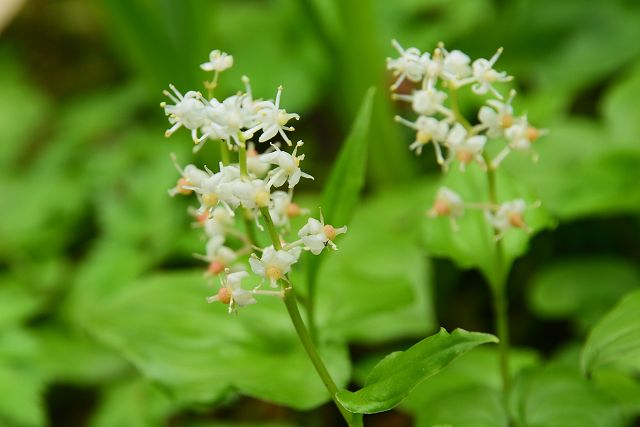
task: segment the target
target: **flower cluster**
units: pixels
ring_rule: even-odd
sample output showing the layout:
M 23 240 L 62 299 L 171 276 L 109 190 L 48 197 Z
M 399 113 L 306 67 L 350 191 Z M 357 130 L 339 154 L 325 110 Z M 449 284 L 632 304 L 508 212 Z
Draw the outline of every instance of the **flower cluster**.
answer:
M 336 250 L 335 237 L 346 232 L 346 227 L 336 228 L 320 219 L 310 218 L 299 231 L 297 240 L 287 243 L 283 238 L 291 229 L 290 219 L 309 212 L 292 201 L 294 189 L 303 178 L 314 179 L 300 168 L 305 155 L 297 153 L 303 142 L 299 141 L 294 145 L 287 134 L 295 129 L 287 124 L 300 116 L 280 108 L 282 86 L 277 89 L 275 100 L 254 99 L 248 77 L 242 78 L 246 90 L 222 100 L 213 97 L 220 73 L 233 66 L 233 56 L 215 49 L 201 69 L 214 72 L 212 80 L 205 83 L 208 98 L 196 91 L 187 91 L 184 95 L 172 85 L 164 93 L 173 104 L 161 103 L 171 125 L 164 135 L 168 137 L 180 128 L 190 130 L 196 153 L 206 141 L 211 140 L 220 144 L 222 161 L 214 168 L 200 168 L 192 164 L 181 167 L 173 154 L 172 159 L 180 175 L 176 185 L 168 191 L 170 195 L 195 195 L 199 206 L 189 209 L 206 238 L 205 253 L 195 256 L 208 264 L 205 274 L 211 277 L 220 276 L 221 287 L 215 296 L 207 298 L 209 302 L 217 301 L 228 305 L 230 311 L 256 302 L 255 295 L 281 295 L 289 284 L 287 275 L 304 250 L 319 255 L 327 246 Z M 251 289 L 243 289 L 242 280 L 250 276 L 249 270 L 281 291 L 262 290 L 260 285 Z M 261 216 L 267 226 L 273 244 L 263 248 L 257 246 L 255 230 L 265 231 L 260 221 Z M 254 138 L 260 143 L 270 143 L 261 153 L 257 150 Z M 284 151 L 276 138 L 293 147 L 291 152 Z M 244 222 L 245 232 L 240 232 L 236 224 L 238 217 Z M 231 163 L 227 159 L 237 152 L 238 163 Z
M 490 59 L 481 58 L 473 60 L 466 54 L 458 50 L 448 51 L 441 42 L 431 54 L 412 47 L 404 50 L 395 39 L 391 44 L 398 52 L 399 58 L 387 58 L 387 66 L 396 79 L 391 87 L 393 99 L 408 102 L 416 116 L 413 120 L 397 116 L 396 121 L 414 130 L 417 136 L 409 148 L 420 155 L 424 146 L 430 143 L 433 147 L 438 164 L 446 171 L 456 162 L 461 172 L 474 163 L 483 170 L 492 173 L 513 150 L 528 153 L 537 161 L 537 154 L 532 150 L 533 143 L 546 132 L 531 125 L 526 115 L 515 116 L 512 104 L 516 92 L 512 89 L 506 99 L 495 86 L 513 80 L 506 72 L 494 69 L 502 51 L 501 47 Z M 465 203 L 460 196 L 451 189 L 441 187 L 429 215 L 434 216 L 448 216 L 455 226 L 455 220 L 463 215 L 466 208 L 475 208 L 483 210 L 489 222 L 496 231 L 496 237 L 500 238 L 505 230 L 513 227 L 529 230 L 522 217 L 527 205 L 521 198 L 501 203 Z M 463 116 L 458 105 L 458 90 L 468 87 L 474 95 L 481 97 L 484 105 L 480 108 L 473 123 Z M 489 143 L 503 144 L 492 159 L 486 149 Z

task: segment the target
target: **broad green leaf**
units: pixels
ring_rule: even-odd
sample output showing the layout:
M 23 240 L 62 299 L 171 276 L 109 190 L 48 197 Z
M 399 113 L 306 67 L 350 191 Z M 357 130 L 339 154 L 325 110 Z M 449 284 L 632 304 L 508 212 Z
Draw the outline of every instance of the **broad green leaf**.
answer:
M 638 182 L 640 172 L 640 149 L 630 147 L 613 139 L 599 123 L 582 120 L 571 120 L 553 125 L 549 133 L 536 142 L 536 149 L 539 155 L 539 162 L 533 164 L 529 158 L 514 153 L 505 160 L 503 167 L 537 193 L 545 208 L 562 220 L 569 220 L 596 214 L 613 214 L 621 212 L 637 212 L 640 208 L 640 191 L 634 183 Z
M 29 334 L 16 328 L 8 331 L 0 331 L 0 425 L 5 424 L 12 427 L 40 427 L 46 425 L 43 398 L 45 384 L 44 379 L 38 369 L 35 357 L 38 350 L 37 345 Z
M 623 413 L 630 416 L 636 416 L 640 415 L 640 381 L 627 373 L 609 369 L 601 369 L 593 373 L 592 380 L 596 387 L 608 395 L 618 403 Z
M 360 197 L 360 193 L 365 182 L 366 174 L 367 156 L 370 138 L 369 133 L 372 107 L 374 99 L 375 90 L 371 87 L 365 95 L 351 130 L 341 149 L 338 157 L 326 182 L 321 201 L 324 217 L 329 223 L 340 226 L 349 222 Z
M 620 259 L 612 258 L 581 258 L 562 262 L 548 266 L 534 276 L 530 285 L 529 301 L 533 309 L 538 315 L 548 318 L 572 318 L 576 320 L 581 328 L 589 328 L 625 294 L 632 290 L 640 288 L 640 274 L 636 267 Z
M 255 305 L 243 308 L 236 316 L 230 316 L 225 306 L 220 304 L 210 305 L 205 303 L 205 296 L 216 292 L 207 288 L 201 272 L 182 272 L 151 277 L 134 282 L 93 303 L 91 307 L 83 311 L 82 325 L 93 335 L 126 356 L 147 378 L 161 384 L 174 395 L 178 402 L 210 404 L 232 391 L 298 409 L 308 409 L 330 400 L 329 396 L 297 338 L 283 304 L 278 298 L 264 297 Z M 346 348 L 342 345 L 327 343 L 320 348 L 320 352 L 336 382 L 342 386 L 348 380 L 350 369 Z
M 45 328 L 38 329 L 35 336 L 39 350 L 37 360 L 37 364 L 45 376 L 51 381 L 83 385 L 92 385 L 110 380 L 132 369 L 130 364 L 120 355 L 92 340 L 87 336 L 79 331 L 73 331 L 62 325 L 49 323 Z
M 469 332 L 461 329 L 456 329 L 450 334 L 442 328 L 439 333 L 424 339 L 405 351 L 399 351 L 390 354 L 375 366 L 365 381 L 364 387 L 355 392 L 340 390 L 337 395 L 338 400 L 350 411 L 356 413 L 376 413 L 391 409 L 401 402 L 418 384 L 436 374 L 448 365 L 455 358 L 479 345 L 486 343 L 497 342 L 497 338 L 489 334 Z
M 640 134 L 640 126 L 637 119 L 640 115 L 640 105 L 637 100 L 640 96 L 640 66 L 636 65 L 629 77 L 614 85 L 608 92 L 604 102 L 603 109 L 612 137 L 622 142 L 627 142 L 633 144 L 638 148 L 638 137 Z
M 339 250 L 328 255 L 318 275 L 317 294 L 317 319 L 319 333 L 323 336 L 335 336 L 353 342 L 377 342 L 404 337 L 423 337 L 435 328 L 434 315 L 431 298 L 430 263 L 424 255 L 414 230 L 419 227 L 423 212 L 415 207 L 425 205 L 423 185 L 427 181 L 408 187 L 401 193 L 390 191 L 384 192 L 363 201 L 355 212 L 347 234 L 340 237 L 337 243 Z
M 615 365 L 634 370 L 640 372 L 640 291 L 634 291 L 625 297 L 603 318 L 592 328 L 583 350 L 582 361 L 583 370 L 588 373 L 600 367 Z
M 502 379 L 500 369 L 500 363 L 497 348 L 491 347 L 480 347 L 472 351 L 464 354 L 451 362 L 447 368 L 429 380 L 417 386 L 402 403 L 402 408 L 417 414 L 427 413 L 436 408 L 441 396 L 454 394 L 460 391 L 481 388 L 491 389 L 497 392 L 502 390 Z M 515 377 L 521 370 L 538 366 L 540 362 L 540 358 L 534 351 L 514 348 L 509 350 L 509 364 L 511 376 Z
M 369 143 L 369 126 L 375 90 L 371 87 L 365 96 L 351 130 L 341 149 L 337 160 L 326 182 L 321 200 L 321 206 L 325 222 L 336 227 L 341 227 L 348 224 L 359 199 L 366 177 L 367 154 Z M 309 254 L 306 258 L 307 280 L 310 296 L 314 298 L 318 270 L 324 257 Z
M 423 411 L 416 413 L 416 427 L 453 426 L 458 427 L 509 427 L 509 418 L 504 407 L 501 393 L 494 389 L 482 387 L 472 387 L 443 394 L 433 401 L 431 405 Z
M 150 384 L 140 380 L 132 380 L 115 384 L 108 387 L 103 393 L 102 401 L 89 425 L 91 427 L 146 427 L 164 425 L 167 419 L 175 409 L 168 396 Z
M 503 267 L 498 271 L 496 258 L 497 250 L 494 232 L 483 212 L 477 209 L 466 209 L 462 218 L 457 221 L 460 229 L 455 230 L 448 218 L 424 218 L 423 237 L 427 249 L 432 255 L 451 258 L 462 268 L 478 268 L 494 286 L 502 281 L 514 259 L 525 253 L 531 235 L 520 229 L 507 230 L 501 242 L 504 253 Z M 441 185 L 449 188 L 459 194 L 466 203 L 485 203 L 489 201 L 487 175 L 473 164 L 466 172 L 451 170 L 441 181 Z M 497 195 L 499 203 L 521 198 L 530 206 L 539 200 L 534 194 L 516 183 L 516 179 L 505 173 L 497 173 Z M 550 219 L 544 208 L 530 208 L 524 213 L 525 221 L 534 233 L 550 225 Z M 431 204 L 435 197 L 436 188 L 432 187 L 430 195 Z
M 530 371 L 521 375 L 515 382 L 510 402 L 511 413 L 518 425 L 536 427 L 615 427 L 622 426 L 622 418 L 619 410 L 615 402 L 599 391 L 589 382 L 580 376 L 577 371 L 560 366 L 551 365 L 543 369 Z

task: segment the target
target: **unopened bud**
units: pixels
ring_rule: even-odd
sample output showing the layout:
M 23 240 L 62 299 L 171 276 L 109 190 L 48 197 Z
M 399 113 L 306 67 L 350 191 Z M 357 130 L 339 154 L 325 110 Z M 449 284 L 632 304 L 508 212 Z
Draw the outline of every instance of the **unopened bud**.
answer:
M 226 287 L 221 287 L 217 294 L 217 300 L 222 303 L 226 305 L 227 305 L 231 302 L 232 294 L 231 290 L 230 289 Z
M 450 214 L 451 212 L 451 206 L 449 202 L 445 200 L 439 199 L 437 199 L 434 203 L 432 209 L 436 216 L 446 216 Z
M 533 127 L 528 127 L 526 134 L 527 138 L 530 142 L 533 142 L 537 140 L 540 136 L 540 132 L 537 128 Z
M 522 214 L 519 212 L 514 212 L 509 215 L 508 219 L 511 226 L 517 228 L 522 228 L 522 229 L 526 228 L 526 225 L 523 218 Z
M 510 114 L 504 114 L 501 116 L 501 120 L 500 124 L 503 129 L 506 129 L 512 126 L 514 122 L 514 117 Z
M 219 261 L 215 260 L 210 263 L 208 267 L 207 272 L 212 275 L 217 275 L 225 270 L 225 265 Z
M 293 218 L 299 216 L 301 213 L 301 209 L 299 205 L 295 203 L 291 203 L 287 205 L 285 209 L 285 213 L 289 218 Z
M 176 191 L 177 190 L 179 194 L 186 195 L 190 195 L 192 192 L 192 190 L 188 188 L 184 188 L 187 187 L 192 186 L 192 183 L 186 178 L 183 177 L 178 180 L 176 187 Z

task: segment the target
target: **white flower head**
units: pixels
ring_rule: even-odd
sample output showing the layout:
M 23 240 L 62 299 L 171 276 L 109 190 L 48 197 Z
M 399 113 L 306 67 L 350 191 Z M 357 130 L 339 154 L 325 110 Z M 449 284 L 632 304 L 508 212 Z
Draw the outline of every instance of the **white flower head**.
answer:
M 160 105 L 164 110 L 172 127 L 165 132 L 165 136 L 168 137 L 181 127 L 191 130 L 192 134 L 192 138 L 195 143 L 200 141 L 197 135 L 197 129 L 207 124 L 206 101 L 198 91 L 189 91 L 183 96 L 171 83 L 169 86 L 173 93 L 166 90 L 162 93 L 175 103 L 172 106 L 163 101 Z
M 310 175 L 301 171 L 299 164 L 305 158 L 304 154 L 298 156 L 297 153 L 298 148 L 303 145 L 303 141 L 298 141 L 292 153 L 290 154 L 281 150 L 274 144 L 275 151 L 261 155 L 261 161 L 267 163 L 277 165 L 277 167 L 271 170 L 268 175 L 269 179 L 267 185 L 269 187 L 273 186 L 277 188 L 288 182 L 288 187 L 292 188 L 297 185 L 302 177 L 310 179 L 315 179 Z
M 247 169 L 249 173 L 258 178 L 264 177 L 270 168 L 270 164 L 261 160 L 264 155 L 260 155 L 255 148 L 255 145 L 251 142 L 250 142 L 246 151 L 246 155 Z
M 330 246 L 334 250 L 338 249 L 334 242 L 333 242 L 338 235 L 343 234 L 347 232 L 347 226 L 336 228 L 329 224 L 325 224 L 321 213 L 320 220 L 313 218 L 309 218 L 306 224 L 299 230 L 298 235 L 301 239 L 308 250 L 315 255 L 320 254 L 326 246 Z
M 396 40 L 392 40 L 392 44 L 401 56 L 395 59 L 387 58 L 387 68 L 393 72 L 393 74 L 397 79 L 391 87 L 392 91 L 396 89 L 407 79 L 413 82 L 419 82 L 425 77 L 427 64 L 426 59 L 430 58 L 428 54 L 422 55 L 420 51 L 416 48 L 412 47 L 405 50 L 401 46 Z
M 298 216 L 301 214 L 308 212 L 308 210 L 300 208 L 300 206 L 292 202 L 292 195 L 287 192 L 281 191 L 276 191 L 271 194 L 272 200 L 272 204 L 269 209 L 269 211 L 275 226 L 288 228 L 290 225 L 290 219 Z
M 460 169 L 464 170 L 467 165 L 474 161 L 478 163 L 484 168 L 486 168 L 486 164 L 482 155 L 487 139 L 484 135 L 469 135 L 466 129 L 461 124 L 456 123 L 450 132 L 447 138 L 447 146 L 449 149 L 449 157 L 447 161 L 447 165 L 451 163 L 455 157 L 460 163 Z
M 476 82 L 472 87 L 473 92 L 479 95 L 483 95 L 490 91 L 493 95 L 502 100 L 502 96 L 492 85 L 497 82 L 506 82 L 512 80 L 512 76 L 508 76 L 506 72 L 498 72 L 493 68 L 503 50 L 502 48 L 499 48 L 495 54 L 489 60 L 482 58 L 475 60 L 472 65 L 473 71 L 473 77 Z
M 256 117 L 257 124 L 244 132 L 244 137 L 249 140 L 257 130 L 263 130 L 258 140 L 260 142 L 264 142 L 269 140 L 279 134 L 289 146 L 293 145 L 285 131 L 294 131 L 295 129 L 290 126 L 286 126 L 291 119 L 299 120 L 299 115 L 294 113 L 289 113 L 285 110 L 280 108 L 280 101 L 283 88 L 279 85 L 276 95 L 275 103 L 271 101 L 261 101 L 256 103 L 257 112 Z
M 432 116 L 438 113 L 440 113 L 448 117 L 452 117 L 452 112 L 442 104 L 447 97 L 446 93 L 439 91 L 432 87 L 427 87 L 426 89 L 416 90 L 410 95 L 402 94 L 393 94 L 391 98 L 411 102 L 412 108 L 417 114 Z
M 261 208 L 269 206 L 270 202 L 270 192 L 269 187 L 263 180 L 257 179 L 253 179 L 251 180 L 237 180 L 232 183 L 230 187 L 232 194 L 239 200 L 243 207 L 250 209 Z
M 499 233 L 497 238 L 500 238 L 505 231 L 511 228 L 519 228 L 528 232 L 532 231 L 525 222 L 524 219 L 524 213 L 527 207 L 526 202 L 522 199 L 516 199 L 500 204 L 495 211 L 496 212 L 487 211 L 486 215 L 491 224 Z
M 233 63 L 233 56 L 219 50 L 214 50 L 210 52 L 209 61 L 204 63 L 199 67 L 205 71 L 212 71 L 221 72 L 228 69 L 232 67 Z
M 291 271 L 291 266 L 298 261 L 301 251 L 301 247 L 295 247 L 289 250 L 276 250 L 273 246 L 269 246 L 264 249 L 260 258 L 253 253 L 249 260 L 250 266 L 254 273 L 268 279 L 272 287 L 277 287 L 277 281 L 284 278 L 285 275 Z
M 460 195 L 447 187 L 440 187 L 437 192 L 435 200 L 432 207 L 428 212 L 429 216 L 434 217 L 447 216 L 453 219 L 462 217 L 464 213 L 464 202 Z
M 178 194 L 185 195 L 190 195 L 193 191 L 193 189 L 201 186 L 202 182 L 208 178 L 209 174 L 193 165 L 189 164 L 182 168 L 177 162 L 175 154 L 171 152 L 171 158 L 176 168 L 181 175 L 175 187 L 169 190 L 169 195 L 173 197 Z
M 502 102 L 497 100 L 491 99 L 487 101 L 487 105 L 481 107 L 478 114 L 478 118 L 480 122 L 478 129 L 486 129 L 486 135 L 490 138 L 497 138 L 503 135 L 506 129 L 510 128 L 514 123 L 512 102 L 516 94 L 515 90 L 511 90 L 508 98 L 506 102 Z
M 440 165 L 445 161 L 441 151 L 440 144 L 445 142 L 449 128 L 449 125 L 444 121 L 440 121 L 432 117 L 427 117 L 420 115 L 415 122 L 410 122 L 398 116 L 394 119 L 399 122 L 415 130 L 416 130 L 416 140 L 408 147 L 412 150 L 415 150 L 418 156 L 422 153 L 423 146 L 431 142 L 434 148 L 437 160 Z
M 239 271 L 221 276 L 221 287 L 216 295 L 207 298 L 207 302 L 211 303 L 217 301 L 229 306 L 229 314 L 237 309 L 237 307 L 242 307 L 256 303 L 256 300 L 251 292 L 246 290 L 241 287 L 241 280 L 250 275 L 244 271 Z

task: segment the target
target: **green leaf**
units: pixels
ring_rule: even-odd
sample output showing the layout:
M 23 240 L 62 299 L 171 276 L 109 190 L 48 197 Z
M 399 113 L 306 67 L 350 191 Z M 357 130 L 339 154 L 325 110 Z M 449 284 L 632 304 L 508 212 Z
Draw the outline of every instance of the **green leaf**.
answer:
M 601 369 L 593 373 L 592 380 L 596 387 L 616 401 L 625 415 L 632 416 L 636 416 L 640 415 L 640 381 L 627 373 L 618 371 L 611 369 Z
M 519 229 L 508 230 L 502 240 L 504 255 L 502 268 L 499 272 L 496 267 L 497 246 L 495 242 L 494 232 L 482 211 L 467 209 L 462 217 L 457 222 L 460 228 L 455 231 L 448 218 L 425 218 L 423 229 L 423 237 L 427 249 L 432 255 L 451 258 L 462 268 L 478 268 L 495 286 L 508 271 L 513 260 L 526 252 L 528 242 L 532 234 L 550 225 L 551 221 L 544 208 L 530 208 L 524 215 L 526 222 L 532 230 L 531 234 Z M 466 203 L 486 203 L 489 199 L 486 173 L 474 166 L 465 171 L 451 170 L 440 183 L 458 193 Z M 533 193 L 517 183 L 512 177 L 505 173 L 497 173 L 497 185 L 498 201 L 503 202 L 519 198 L 523 198 L 529 206 L 539 200 Z M 429 199 L 434 201 L 436 188 L 432 187 Z
M 423 213 L 415 207 L 425 204 L 423 185 L 428 182 L 419 182 L 400 193 L 396 191 L 383 192 L 362 202 L 356 210 L 348 233 L 338 241 L 339 251 L 327 255 L 318 275 L 317 294 L 317 316 L 318 332 L 324 337 L 337 337 L 350 341 L 377 343 L 390 339 L 424 337 L 435 328 L 434 313 L 431 298 L 430 261 L 425 257 L 414 230 L 419 227 Z M 343 300 L 343 304 L 335 303 Z
M 461 329 L 456 329 L 450 334 L 442 328 L 439 333 L 424 339 L 405 351 L 399 351 L 390 354 L 375 366 L 365 382 L 364 387 L 355 392 L 340 390 L 337 395 L 338 400 L 350 411 L 356 413 L 376 413 L 391 409 L 401 402 L 418 384 L 436 374 L 449 364 L 455 358 L 479 345 L 486 343 L 497 342 L 497 338 L 489 334 L 469 332 Z
M 538 315 L 548 318 L 572 318 L 576 320 L 581 328 L 585 329 L 590 327 L 608 311 L 624 295 L 634 289 L 640 288 L 640 274 L 635 266 L 623 260 L 614 258 L 581 258 L 561 262 L 542 269 L 532 280 L 530 286 L 529 301 L 532 308 Z
M 520 376 L 514 385 L 510 402 L 511 413 L 518 425 L 541 427 L 615 427 L 622 426 L 622 419 L 618 408 L 613 401 L 597 389 L 580 375 L 577 371 L 560 366 L 551 365 L 544 369 L 530 371 Z
M 17 329 L 6 331 L 0 331 L 0 397 L 0 425 L 6 424 L 13 427 L 38 427 L 46 425 L 43 401 L 43 396 L 45 384 L 44 379 L 37 367 L 35 357 L 38 350 L 36 343 L 28 333 Z
M 497 347 L 480 347 L 472 351 L 464 354 L 451 362 L 447 368 L 429 380 L 417 386 L 402 403 L 402 408 L 416 414 L 428 413 L 436 408 L 439 404 L 441 396 L 452 394 L 460 391 L 481 388 L 490 389 L 498 392 L 502 390 L 502 378 L 500 370 L 500 361 Z M 515 377 L 521 370 L 538 366 L 540 357 L 532 350 L 510 348 L 509 355 L 509 365 L 511 376 Z
M 584 371 L 589 373 L 600 367 L 614 365 L 640 372 L 640 291 L 634 291 L 628 295 L 601 320 L 594 326 L 589 335 L 582 354 L 582 366 Z
M 157 426 L 165 424 L 168 417 L 174 410 L 174 406 L 168 397 L 158 389 L 141 380 L 132 380 L 114 385 L 107 388 L 103 394 L 102 401 L 89 425 L 91 427 L 118 427 L 122 426 L 139 427 Z
M 365 96 L 348 137 L 343 144 L 336 162 L 326 182 L 321 200 L 322 211 L 326 223 L 339 227 L 348 224 L 359 199 L 361 190 L 364 184 L 366 177 L 369 126 L 375 90 L 371 87 Z M 314 293 L 318 270 L 324 257 L 307 255 L 306 259 L 307 273 L 307 281 L 310 294 Z
M 201 272 L 184 272 L 154 276 L 131 283 L 104 297 L 82 311 L 84 318 L 79 321 L 91 334 L 122 353 L 148 378 L 161 384 L 174 395 L 178 402 L 210 404 L 234 390 L 246 395 L 298 409 L 309 409 L 329 400 L 329 396 L 297 338 L 282 301 L 272 297 L 261 297 L 258 304 L 246 307 L 235 316 L 228 315 L 226 306 L 205 304 L 205 296 L 215 292 L 206 288 Z M 341 344 L 327 343 L 320 346 L 320 352 L 337 384 L 344 385 L 349 378 L 350 366 L 345 347 Z
M 369 138 L 369 128 L 375 89 L 370 87 L 363 100 L 351 130 L 341 149 L 338 157 L 327 180 L 321 201 L 324 216 L 327 222 L 340 226 L 348 224 L 359 199 L 361 191 L 365 181 Z
M 458 427 L 509 427 L 509 418 L 504 407 L 501 393 L 494 389 L 482 387 L 475 387 L 467 389 L 458 390 L 441 395 L 433 402 L 432 406 L 417 414 L 415 427 L 453 426 Z
M 636 145 L 640 134 L 640 125 L 636 119 L 640 114 L 640 105 L 637 100 L 640 96 L 640 66 L 637 64 L 630 74 L 629 77 L 614 85 L 608 92 L 604 101 L 603 107 L 603 111 L 613 138 L 622 142 L 626 142 Z

